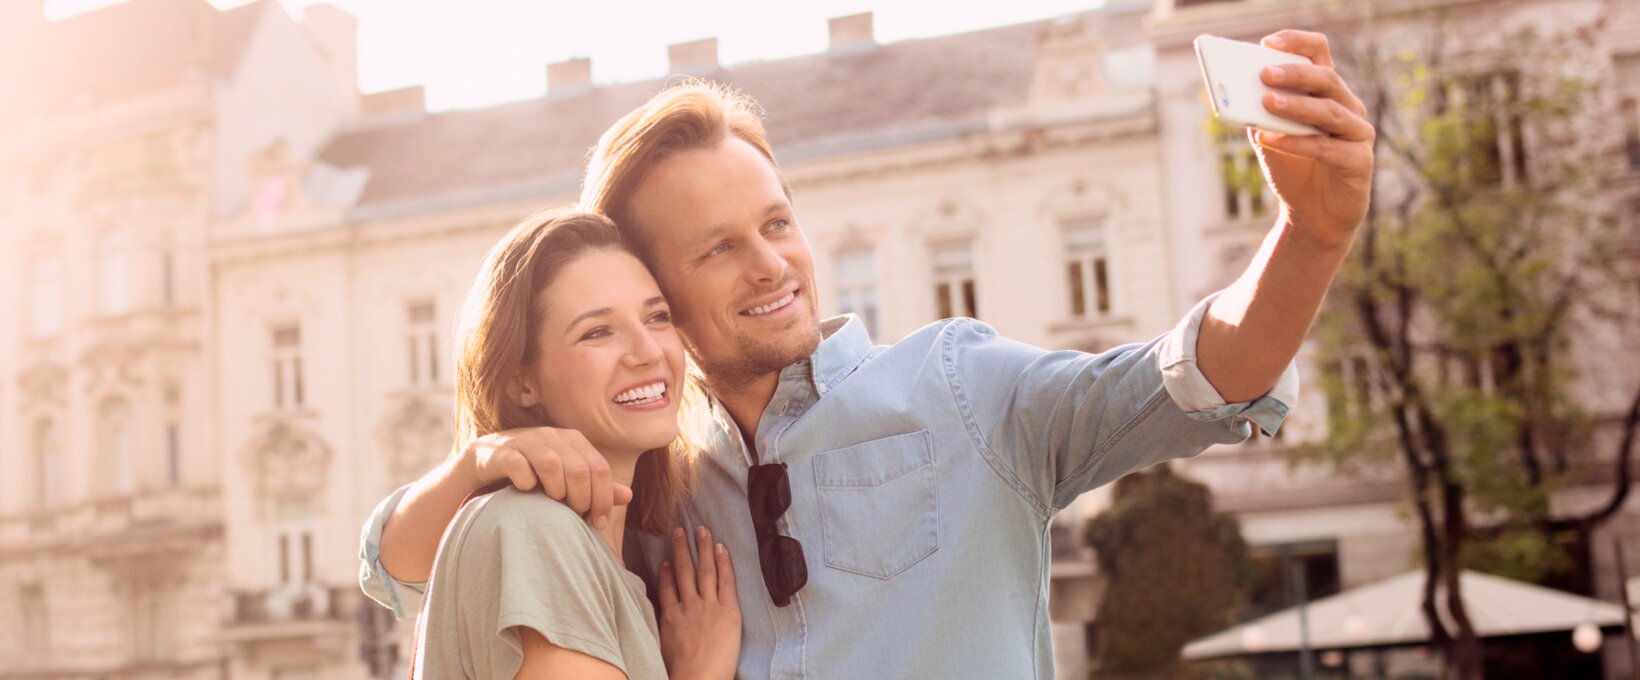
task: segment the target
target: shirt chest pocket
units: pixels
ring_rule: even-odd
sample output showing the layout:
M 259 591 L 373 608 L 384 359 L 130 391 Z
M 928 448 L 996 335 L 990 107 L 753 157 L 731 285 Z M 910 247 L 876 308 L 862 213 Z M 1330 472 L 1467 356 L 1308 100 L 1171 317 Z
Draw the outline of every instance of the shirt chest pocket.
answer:
M 903 572 L 938 549 L 938 493 L 930 433 L 924 430 L 872 440 L 817 455 L 814 465 L 822 528 L 825 563 L 832 568 L 885 580 Z

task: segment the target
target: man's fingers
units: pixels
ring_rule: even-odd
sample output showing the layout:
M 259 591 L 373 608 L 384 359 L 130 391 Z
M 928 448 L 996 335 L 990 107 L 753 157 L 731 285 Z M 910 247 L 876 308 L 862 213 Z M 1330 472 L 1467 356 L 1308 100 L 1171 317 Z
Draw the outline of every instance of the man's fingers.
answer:
M 1364 154 L 1359 143 L 1324 137 L 1303 135 L 1287 135 L 1260 131 L 1255 134 L 1256 142 L 1266 150 L 1291 156 L 1309 159 L 1344 172 L 1358 171 L 1370 175 L 1372 164 L 1370 153 Z
M 514 487 L 522 491 L 529 491 L 536 487 L 537 481 L 537 475 L 527 459 L 522 453 L 515 450 L 509 450 L 502 453 L 503 458 L 500 462 L 502 472 Z
M 697 582 L 700 596 L 708 602 L 716 601 L 718 596 L 718 575 L 716 561 L 711 553 L 713 543 L 711 533 L 704 525 L 696 529 L 696 544 L 700 557 L 698 568 Z
M 693 560 L 689 551 L 684 529 L 679 527 L 674 529 L 672 537 L 672 560 L 676 574 L 676 580 L 680 601 L 687 602 L 699 599 L 699 594 L 696 582 Z
M 633 492 L 631 487 L 623 484 L 615 483 L 613 486 L 613 504 L 616 506 L 624 506 L 630 504 L 633 499 Z
M 663 609 L 674 607 L 679 604 L 678 589 L 674 580 L 674 570 L 670 561 L 663 561 L 661 567 L 658 588 L 659 601 Z
M 613 483 L 610 466 L 606 460 L 579 431 L 569 430 L 561 430 L 560 435 L 565 445 L 575 450 L 582 460 L 586 461 L 588 471 L 587 492 L 589 501 L 588 518 L 594 527 L 601 530 L 607 527 L 613 503 Z
M 713 557 L 717 567 L 718 579 L 718 597 L 720 602 L 739 608 L 734 569 L 726 548 L 723 544 L 717 543 L 712 547 Z
M 1338 139 L 1353 142 L 1370 141 L 1374 134 L 1371 124 L 1355 112 L 1350 110 L 1336 100 L 1286 93 L 1270 92 L 1265 94 L 1263 102 L 1267 110 L 1283 118 L 1312 125 Z
M 1263 46 L 1307 57 L 1315 64 L 1329 67 L 1334 65 L 1330 51 L 1330 45 L 1326 36 L 1321 33 L 1291 29 L 1286 29 L 1266 36 L 1260 41 Z
M 1301 64 L 1285 64 L 1267 67 L 1260 72 L 1260 78 L 1264 84 L 1286 90 L 1314 95 L 1321 98 L 1335 100 L 1359 115 L 1365 115 L 1365 106 L 1352 92 L 1337 71 L 1329 67 Z
M 548 497 L 561 501 L 565 500 L 567 496 L 567 488 L 564 476 L 562 460 L 558 453 L 537 443 L 528 455 L 531 466 L 541 483 L 544 492 Z

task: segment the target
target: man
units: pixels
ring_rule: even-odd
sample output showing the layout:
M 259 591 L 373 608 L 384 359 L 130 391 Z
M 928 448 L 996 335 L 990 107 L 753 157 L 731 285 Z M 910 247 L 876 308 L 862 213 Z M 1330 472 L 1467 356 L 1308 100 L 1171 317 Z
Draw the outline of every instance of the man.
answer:
M 680 509 L 685 526 L 709 526 L 744 568 L 736 569 L 745 622 L 739 672 L 741 678 L 1053 677 L 1047 608 L 1049 523 L 1055 513 L 1082 493 L 1136 469 L 1248 437 L 1251 424 L 1274 432 L 1297 396 L 1292 361 L 1368 206 L 1374 132 L 1359 101 L 1335 72 L 1324 35 L 1282 30 L 1263 44 L 1309 57 L 1314 65 L 1287 65 L 1262 73 L 1265 82 L 1299 94 L 1270 96 L 1265 103 L 1274 113 L 1321 128 L 1328 136 L 1252 135 L 1263 168 L 1281 203 L 1279 218 L 1247 272 L 1159 339 L 1095 354 L 1044 351 L 1004 339 L 979 322 L 955 319 L 928 327 L 889 347 L 871 345 L 858 319 L 818 320 L 812 257 L 760 124 L 746 101 L 700 84 L 666 90 L 606 132 L 589 166 L 582 205 L 609 213 L 634 242 L 671 302 L 675 320 L 712 393 L 714 418 L 691 496 Z M 467 444 L 462 457 L 446 466 L 449 484 L 412 485 L 385 500 L 365 528 L 362 579 L 365 590 L 403 616 L 416 602 L 441 529 L 474 482 L 505 477 L 524 489 L 538 484 L 599 524 L 629 492 L 608 483 L 607 464 L 572 433 L 546 429 L 500 433 Z M 667 550 L 667 538 L 644 536 L 628 563 L 650 581 Z

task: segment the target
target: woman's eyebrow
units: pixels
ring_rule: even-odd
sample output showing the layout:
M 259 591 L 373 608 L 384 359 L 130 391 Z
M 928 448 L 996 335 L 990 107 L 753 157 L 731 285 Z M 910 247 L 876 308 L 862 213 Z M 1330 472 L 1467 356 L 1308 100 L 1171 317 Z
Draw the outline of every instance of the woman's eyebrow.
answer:
M 604 316 L 609 314 L 613 311 L 610 307 L 605 307 L 585 312 L 575 317 L 567 326 L 572 329 L 585 319 L 600 316 Z

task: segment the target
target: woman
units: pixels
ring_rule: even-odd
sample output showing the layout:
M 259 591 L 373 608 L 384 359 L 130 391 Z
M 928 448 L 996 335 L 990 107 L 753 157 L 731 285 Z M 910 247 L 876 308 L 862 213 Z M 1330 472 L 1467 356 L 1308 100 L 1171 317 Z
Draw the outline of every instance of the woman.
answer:
M 592 213 L 556 212 L 526 218 L 491 250 L 468 296 L 458 343 L 456 405 L 458 442 L 521 431 L 562 438 L 564 447 L 591 446 L 603 455 L 616 482 L 639 488 L 628 522 L 618 506 L 610 521 L 593 528 L 566 505 L 530 488 L 535 474 L 512 458 L 462 453 L 414 484 L 408 492 L 443 500 L 454 518 L 439 545 L 418 633 L 414 675 L 419 678 L 630 678 L 731 678 L 739 652 L 740 620 L 729 556 L 704 528 L 695 536 L 701 559 L 697 570 L 681 528 L 673 533 L 673 561 L 661 565 L 658 597 L 665 626 L 659 628 L 642 580 L 621 566 L 626 530 L 670 531 L 672 501 L 689 477 L 688 447 L 679 440 L 678 408 L 692 388 L 685 378 L 683 348 L 656 283 L 606 218 Z M 392 517 L 385 526 L 383 562 L 396 571 L 384 546 L 396 541 L 400 553 L 411 553 L 416 534 L 425 534 L 425 518 Z M 517 488 L 472 490 L 515 479 Z

